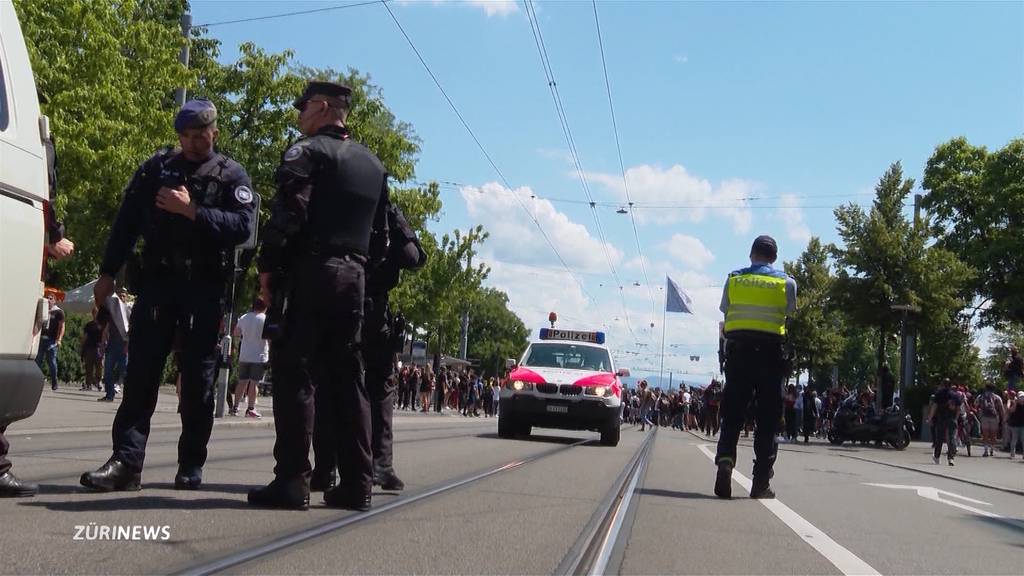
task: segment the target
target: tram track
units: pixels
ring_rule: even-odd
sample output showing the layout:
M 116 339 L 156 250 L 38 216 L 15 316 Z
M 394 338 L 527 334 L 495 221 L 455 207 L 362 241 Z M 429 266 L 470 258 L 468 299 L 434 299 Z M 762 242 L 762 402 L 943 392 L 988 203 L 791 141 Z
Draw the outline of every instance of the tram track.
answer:
M 537 462 L 557 456 L 575 448 L 595 443 L 597 439 L 587 438 L 545 450 L 536 454 L 480 470 L 455 479 L 441 482 L 414 494 L 404 496 L 363 513 L 351 513 L 309 526 L 290 529 L 266 538 L 258 544 L 201 560 L 172 570 L 173 574 L 201 575 L 219 573 L 257 561 L 263 561 L 287 554 L 298 546 L 336 534 L 405 509 L 495 476 L 523 468 Z M 641 475 L 646 466 L 653 440 L 653 432 L 642 441 L 599 506 L 598 511 L 587 525 L 570 554 L 578 547 L 580 560 L 572 564 L 576 573 L 591 574 L 594 566 L 607 566 L 612 553 L 625 524 L 625 515 L 631 508 L 632 498 Z

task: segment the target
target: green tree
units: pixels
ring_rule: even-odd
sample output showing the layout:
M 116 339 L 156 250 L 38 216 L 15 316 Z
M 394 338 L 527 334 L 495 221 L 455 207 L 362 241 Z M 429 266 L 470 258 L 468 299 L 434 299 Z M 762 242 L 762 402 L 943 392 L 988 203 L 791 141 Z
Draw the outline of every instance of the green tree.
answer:
M 788 321 L 789 342 L 796 354 L 794 369 L 798 372 L 805 370 L 817 381 L 820 375 L 816 369 L 833 365 L 843 348 L 844 340 L 840 327 L 842 322 L 841 315 L 832 302 L 832 287 L 834 282 L 829 261 L 830 246 L 823 245 L 817 237 L 812 237 L 805 250 L 795 262 L 785 264 L 785 271 L 797 281 L 797 309 Z
M 50 117 L 60 162 L 60 194 L 55 206 L 77 248 L 76 257 L 56 266 L 62 288 L 73 287 L 94 278 L 109 228 L 120 202 L 121 192 L 135 168 L 161 145 L 173 143 L 174 88 L 187 84 L 191 73 L 178 63 L 178 54 L 184 42 L 177 24 L 155 16 L 173 8 L 173 2 L 127 0 L 112 2 L 104 0 L 16 0 L 15 5 L 26 41 L 39 92 L 44 96 L 43 113 Z
M 420 239 L 428 256 L 427 264 L 418 273 L 403 275 L 403 281 L 393 293 L 392 300 L 399 309 L 403 310 L 413 327 L 425 330 L 433 345 L 433 349 L 449 355 L 457 350 L 459 330 L 462 312 L 473 305 L 482 283 L 489 273 L 489 268 L 483 264 L 471 265 L 472 258 L 476 255 L 478 246 L 487 239 L 488 235 L 480 225 L 464 233 L 457 229 L 451 234 L 443 234 L 439 241 L 428 235 Z
M 983 309 L 982 320 L 989 325 L 1003 321 L 1024 322 L 1024 139 L 1014 139 L 1000 150 L 989 152 L 985 147 L 973 146 L 964 138 L 957 138 L 938 146 L 926 165 L 922 187 L 930 192 L 923 198 L 923 206 L 932 215 L 935 233 L 941 244 L 979 272 L 970 288 L 982 299 L 976 310 Z
M 851 322 L 877 329 L 876 370 L 886 361 L 888 338 L 898 330 L 900 316 L 890 308 L 897 304 L 914 306 L 920 311 L 915 317 L 925 342 L 936 342 L 957 325 L 957 316 L 965 306 L 963 294 L 972 276 L 970 269 L 946 249 L 928 245 L 927 228 L 924 223 L 911 223 L 903 214 L 904 201 L 913 189 L 913 180 L 904 179 L 900 163 L 894 163 L 883 175 L 876 188 L 876 198 L 870 211 L 866 213 L 861 207 L 851 204 L 836 209 L 837 229 L 846 246 L 834 250 L 838 270 L 834 295 Z M 930 370 L 947 371 L 952 367 L 952 356 L 929 356 L 927 365 Z
M 529 335 L 529 331 L 524 324 L 508 307 L 508 296 L 503 292 L 493 288 L 484 288 L 476 295 L 470 315 L 468 338 L 468 357 L 479 360 L 483 374 L 489 376 L 500 375 L 503 369 L 505 358 L 518 358 L 525 348 Z

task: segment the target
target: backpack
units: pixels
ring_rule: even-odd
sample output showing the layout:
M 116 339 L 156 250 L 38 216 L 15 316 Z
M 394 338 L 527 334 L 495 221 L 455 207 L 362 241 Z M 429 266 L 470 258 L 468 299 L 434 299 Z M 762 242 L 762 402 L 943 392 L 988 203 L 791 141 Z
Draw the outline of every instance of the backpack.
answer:
M 981 401 L 982 415 L 986 417 L 996 417 L 998 413 L 995 406 L 994 395 L 987 393 L 982 395 Z

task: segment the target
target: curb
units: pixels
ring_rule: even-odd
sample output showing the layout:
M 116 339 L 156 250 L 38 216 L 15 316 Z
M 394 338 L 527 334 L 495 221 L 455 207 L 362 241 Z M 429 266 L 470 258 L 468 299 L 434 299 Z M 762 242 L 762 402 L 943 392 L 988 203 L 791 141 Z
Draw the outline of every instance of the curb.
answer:
M 7 431 L 4 436 L 13 437 L 70 433 L 110 432 L 112 425 L 91 426 L 72 428 L 50 428 Z M 214 418 L 214 430 L 221 428 L 242 428 L 246 427 L 259 428 L 274 428 L 274 418 L 265 417 L 259 420 L 247 421 L 224 421 Z M 181 422 L 170 424 L 157 424 L 151 425 L 150 430 L 181 429 Z

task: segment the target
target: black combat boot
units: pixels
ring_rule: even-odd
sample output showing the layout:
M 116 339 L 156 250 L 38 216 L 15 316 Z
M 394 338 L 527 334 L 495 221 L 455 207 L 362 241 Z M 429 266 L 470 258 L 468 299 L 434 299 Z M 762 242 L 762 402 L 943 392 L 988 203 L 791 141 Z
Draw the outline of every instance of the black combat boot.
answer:
M 34 496 L 38 490 L 38 486 L 21 480 L 9 472 L 0 475 L 0 497 L 27 497 Z
M 393 469 L 390 469 L 385 471 L 381 471 L 374 474 L 373 480 L 373 484 L 381 486 L 382 489 L 386 491 L 402 491 L 404 488 L 404 483 L 396 474 Z
M 141 473 L 132 470 L 119 460 L 112 458 L 95 471 L 84 473 L 81 477 L 80 482 L 82 486 L 99 491 L 137 491 L 141 489 Z
M 315 469 L 312 473 L 310 483 L 310 492 L 326 492 L 336 486 L 337 482 L 337 475 L 333 469 L 326 473 Z
M 200 466 L 179 464 L 179 467 L 174 479 L 174 488 L 180 490 L 195 490 L 199 488 L 202 482 L 202 467 Z
M 300 477 L 292 480 L 283 480 L 276 478 L 268 485 L 264 487 L 250 490 L 248 494 L 248 502 L 252 505 L 259 507 L 300 510 L 307 510 L 309 505 L 309 488 L 304 479 Z
M 370 509 L 371 505 L 371 493 L 368 492 L 364 493 L 342 486 L 338 486 L 324 493 L 324 501 L 328 506 L 332 507 L 358 511 L 366 511 Z
M 725 499 L 731 498 L 732 492 L 731 480 L 733 469 L 733 464 L 726 459 L 718 463 L 718 468 L 714 490 L 715 495 L 720 498 Z

